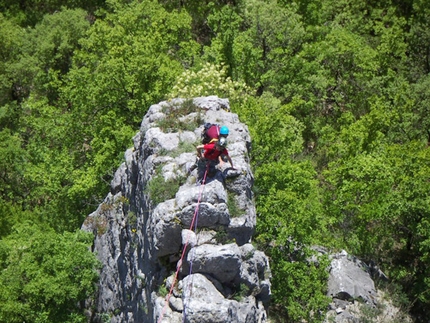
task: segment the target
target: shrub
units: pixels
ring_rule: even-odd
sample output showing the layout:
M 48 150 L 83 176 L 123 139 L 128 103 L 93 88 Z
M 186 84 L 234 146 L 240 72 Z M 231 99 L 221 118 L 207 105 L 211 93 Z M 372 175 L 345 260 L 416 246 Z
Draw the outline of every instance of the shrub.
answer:
M 176 132 L 182 130 L 194 131 L 197 128 L 204 122 L 201 115 L 200 110 L 193 102 L 193 100 L 189 99 L 178 105 L 174 104 L 167 105 L 163 107 L 162 111 L 166 117 L 158 121 L 156 125 L 164 132 Z M 191 120 L 184 117 L 195 112 L 198 113 Z
M 146 191 L 149 195 L 154 205 L 156 205 L 164 201 L 175 197 L 175 195 L 181 185 L 185 183 L 186 177 L 178 175 L 174 178 L 170 179 L 166 181 L 162 175 L 156 175 L 149 181 L 147 186 Z
M 203 96 L 214 95 L 221 97 L 226 97 L 233 101 L 240 101 L 248 91 L 248 89 L 245 83 L 233 81 L 231 78 L 226 76 L 227 74 L 225 66 L 206 63 L 198 71 L 186 70 L 181 76 L 177 78 L 176 82 L 170 94 L 171 98 L 181 97 L 184 98 L 191 98 Z

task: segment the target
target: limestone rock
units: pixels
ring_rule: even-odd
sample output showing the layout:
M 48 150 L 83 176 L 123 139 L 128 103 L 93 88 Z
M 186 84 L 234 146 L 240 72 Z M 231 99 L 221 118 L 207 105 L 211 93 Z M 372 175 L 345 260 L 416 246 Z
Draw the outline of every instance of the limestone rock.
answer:
M 361 299 L 364 303 L 375 305 L 376 290 L 372 279 L 365 264 L 356 258 L 350 256 L 345 252 L 343 252 L 338 254 L 332 259 L 328 287 L 328 293 L 330 296 L 345 300 Z
M 389 298 L 380 291 L 376 290 L 371 276 L 372 268 L 370 268 L 362 261 L 344 251 L 332 256 L 328 286 L 328 294 L 333 300 L 327 313 L 325 323 L 334 322 L 338 323 L 363 322 L 373 322 L 378 323 L 401 322 L 410 323 L 413 321 L 393 305 Z
M 264 253 L 255 249 L 250 242 L 256 225 L 256 214 L 252 191 L 253 175 L 248 160 L 248 152 L 251 142 L 247 127 L 239 121 L 238 116 L 230 111 L 228 99 L 210 97 L 195 98 L 192 102 L 181 99 L 161 102 L 151 106 L 142 121 L 140 130 L 133 139 L 134 147 L 125 151 L 125 161 L 116 171 L 111 184 L 111 190 L 97 210 L 88 216 L 82 228 L 94 233 L 93 250 L 101 262 L 100 279 L 97 297 L 89 303 L 90 322 L 103 322 L 108 316 L 111 323 L 138 322 L 152 323 L 169 322 L 213 322 L 264 323 L 267 319 L 265 306 L 270 297 L 270 272 L 268 260 Z M 195 146 L 199 144 L 204 121 L 229 126 L 228 150 L 237 170 L 228 168 L 220 169 L 203 185 L 196 185 L 196 171 L 189 174 L 187 166 L 195 162 Z

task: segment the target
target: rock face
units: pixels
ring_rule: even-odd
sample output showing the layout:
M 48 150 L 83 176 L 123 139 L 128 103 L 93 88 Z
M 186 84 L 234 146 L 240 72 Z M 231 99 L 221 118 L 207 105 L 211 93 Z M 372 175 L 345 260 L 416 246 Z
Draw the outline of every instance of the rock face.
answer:
M 325 322 L 347 323 L 354 322 L 369 322 L 382 323 L 401 322 L 409 323 L 413 321 L 395 306 L 383 292 L 376 290 L 373 278 L 386 280 L 387 278 L 379 269 L 370 267 L 360 260 L 343 251 L 340 253 L 332 255 L 328 285 L 328 295 L 333 299 L 326 316 Z
M 376 305 L 376 291 L 374 283 L 369 273 L 368 266 L 358 259 L 348 255 L 345 251 L 335 255 L 334 256 L 331 262 L 331 267 L 328 285 L 328 294 L 334 298 L 347 301 L 357 300 L 358 299 L 363 302 L 372 306 Z
M 270 296 L 270 271 L 267 257 L 250 243 L 256 225 L 256 215 L 252 192 L 253 177 L 248 160 L 250 137 L 246 126 L 240 122 L 236 114 L 230 113 L 228 100 L 215 97 L 205 97 L 187 101 L 179 99 L 152 105 L 143 120 L 140 130 L 134 138 L 134 147 L 125 152 L 125 161 L 118 169 L 111 184 L 111 191 L 100 206 L 84 222 L 83 229 L 95 233 L 93 249 L 102 263 L 98 293 L 95 299 L 90 301 L 88 313 L 90 322 L 133 322 L 146 323 L 205 322 L 258 323 L 267 321 L 265 306 Z M 196 184 L 196 170 L 189 174 L 188 169 L 196 160 L 195 146 L 200 143 L 200 135 L 205 121 L 229 127 L 228 149 L 236 169 L 226 168 L 220 169 L 202 185 Z

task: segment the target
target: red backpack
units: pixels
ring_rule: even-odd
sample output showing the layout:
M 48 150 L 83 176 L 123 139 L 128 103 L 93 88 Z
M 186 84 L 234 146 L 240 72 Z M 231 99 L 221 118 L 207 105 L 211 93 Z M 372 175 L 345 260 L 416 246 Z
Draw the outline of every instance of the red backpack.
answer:
M 205 123 L 204 126 L 204 128 L 201 135 L 203 144 L 207 144 L 214 141 L 218 140 L 220 132 L 220 126 L 216 124 L 209 123 Z

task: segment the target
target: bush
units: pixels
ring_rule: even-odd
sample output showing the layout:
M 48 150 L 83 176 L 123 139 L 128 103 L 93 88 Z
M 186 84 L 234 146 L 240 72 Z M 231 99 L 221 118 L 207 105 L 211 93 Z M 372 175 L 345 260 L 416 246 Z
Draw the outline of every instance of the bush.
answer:
M 185 182 L 186 178 L 183 176 L 178 176 L 174 179 L 170 179 L 166 181 L 162 175 L 156 175 L 149 181 L 147 186 L 146 191 L 149 195 L 154 205 L 156 205 L 166 200 L 174 198 L 176 193 L 181 185 Z
M 94 295 L 97 278 L 98 261 L 89 249 L 94 235 L 79 231 L 72 233 L 57 234 L 50 228 L 39 228 L 32 224 L 26 223 L 14 228 L 13 233 L 0 241 L 0 322 L 41 322 L 50 323 L 61 322 L 70 323 L 87 322 L 82 309 L 78 306 L 79 302 L 83 301 Z

